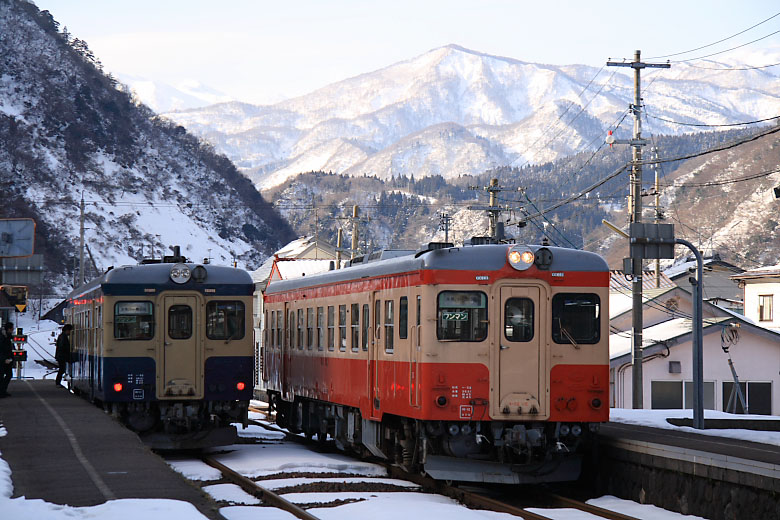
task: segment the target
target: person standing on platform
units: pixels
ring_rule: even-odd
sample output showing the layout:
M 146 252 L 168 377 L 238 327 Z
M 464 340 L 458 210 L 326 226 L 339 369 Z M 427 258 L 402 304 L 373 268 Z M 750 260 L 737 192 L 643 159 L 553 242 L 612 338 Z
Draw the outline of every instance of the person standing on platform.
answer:
M 8 397 L 7 389 L 13 374 L 13 350 L 14 346 L 12 340 L 14 324 L 10 322 L 6 322 L 0 331 L 0 398 Z
M 65 324 L 61 333 L 56 341 L 56 345 L 55 358 L 59 366 L 55 384 L 60 387 L 61 385 L 62 378 L 66 371 L 67 365 L 70 361 L 71 352 L 69 335 L 73 329 L 72 324 Z

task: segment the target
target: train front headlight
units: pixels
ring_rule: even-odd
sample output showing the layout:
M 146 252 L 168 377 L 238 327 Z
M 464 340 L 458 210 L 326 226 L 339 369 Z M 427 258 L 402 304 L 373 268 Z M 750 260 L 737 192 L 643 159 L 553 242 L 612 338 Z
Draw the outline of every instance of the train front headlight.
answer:
M 189 267 L 185 264 L 178 263 L 172 266 L 170 273 L 170 278 L 174 283 L 181 284 L 185 283 L 190 280 L 191 276 L 191 271 Z
M 534 264 L 535 256 L 533 252 L 526 246 L 516 245 L 508 250 L 508 260 L 510 265 L 517 270 L 525 270 Z

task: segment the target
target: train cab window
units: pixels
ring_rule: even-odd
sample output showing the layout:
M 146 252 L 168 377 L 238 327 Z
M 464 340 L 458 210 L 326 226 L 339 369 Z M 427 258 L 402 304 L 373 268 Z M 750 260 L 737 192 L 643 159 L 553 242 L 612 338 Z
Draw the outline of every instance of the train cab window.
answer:
M 351 328 L 351 347 L 353 352 L 357 352 L 360 348 L 360 308 L 359 304 L 351 304 L 350 318 Z
M 313 349 L 315 340 L 315 321 L 314 308 L 307 308 L 307 347 L 309 350 Z
M 154 335 L 154 327 L 153 302 L 116 302 L 114 310 L 114 338 L 125 340 L 150 340 Z
M 334 306 L 327 306 L 328 334 L 328 350 L 333 351 L 335 348 L 335 313 Z
M 168 311 L 168 336 L 172 339 L 188 339 L 192 336 L 193 322 L 193 315 L 191 307 L 187 305 L 172 305 Z
M 346 351 L 347 341 L 347 305 L 339 305 L 339 351 Z
M 532 340 L 534 336 L 534 305 L 532 300 L 527 298 L 510 298 L 506 300 L 504 308 L 504 333 L 505 337 L 508 341 L 519 342 L 527 342 Z
M 552 300 L 552 335 L 554 343 L 563 344 L 596 344 L 600 339 L 600 300 L 597 294 L 560 293 L 555 295 Z
M 206 306 L 206 334 L 209 339 L 216 340 L 238 340 L 243 338 L 245 334 L 245 308 L 243 302 L 237 301 L 209 301 Z
M 368 351 L 368 346 L 370 326 L 369 304 L 363 304 L 362 309 L 362 334 L 361 343 L 363 351 Z
M 485 293 L 476 291 L 441 291 L 437 299 L 437 336 L 438 340 L 461 341 L 483 341 L 487 336 L 487 298 Z
M 400 298 L 399 305 L 399 320 L 398 324 L 399 332 L 399 339 L 407 339 L 408 335 L 408 298 L 404 296 Z
M 385 351 L 388 353 L 392 353 L 394 349 L 394 315 L 394 300 L 385 300 Z
M 317 343 L 318 347 L 318 350 L 323 350 L 325 345 L 325 334 L 324 311 L 324 307 L 317 307 L 317 331 L 318 339 Z

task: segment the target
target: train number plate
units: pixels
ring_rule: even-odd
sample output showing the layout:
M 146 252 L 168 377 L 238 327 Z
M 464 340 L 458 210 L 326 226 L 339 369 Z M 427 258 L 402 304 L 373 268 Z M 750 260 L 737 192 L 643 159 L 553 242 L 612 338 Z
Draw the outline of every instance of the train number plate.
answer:
M 133 389 L 133 399 L 136 400 L 143 400 L 144 398 L 144 389 Z
M 469 405 L 461 405 L 460 408 L 460 418 L 463 419 L 469 419 L 473 418 L 473 406 Z

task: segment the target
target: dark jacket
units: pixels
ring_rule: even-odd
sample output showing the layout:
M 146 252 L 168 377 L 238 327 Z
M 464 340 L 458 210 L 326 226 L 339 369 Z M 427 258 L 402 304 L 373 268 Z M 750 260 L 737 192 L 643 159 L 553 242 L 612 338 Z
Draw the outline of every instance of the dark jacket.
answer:
M 4 330 L 0 332 L 0 365 L 4 364 L 5 360 L 12 358 L 12 352 L 14 347 L 11 336 L 6 334 Z
M 56 341 L 56 347 L 55 358 L 58 363 L 62 364 L 70 362 L 70 343 L 69 338 L 67 333 L 61 332 Z

